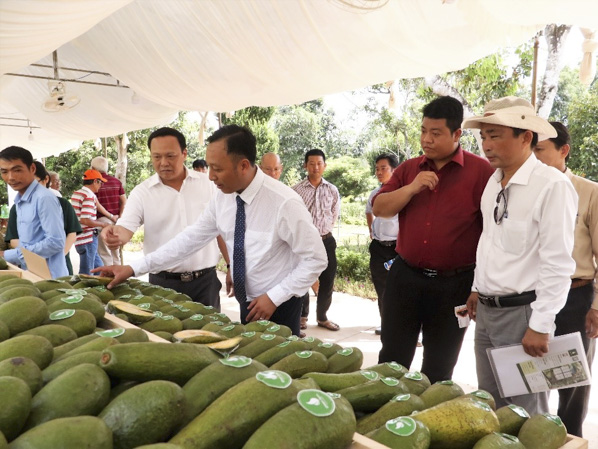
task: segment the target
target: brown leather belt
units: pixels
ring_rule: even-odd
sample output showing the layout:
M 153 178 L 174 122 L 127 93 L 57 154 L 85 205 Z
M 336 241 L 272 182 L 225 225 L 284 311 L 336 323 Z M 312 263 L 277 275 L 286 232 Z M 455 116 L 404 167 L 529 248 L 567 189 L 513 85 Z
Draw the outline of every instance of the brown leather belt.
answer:
M 321 236 L 322 240 L 325 240 L 329 238 L 330 237 L 332 237 L 332 233 L 330 231 L 329 233 L 322 235 Z
M 575 278 L 577 279 L 572 279 L 570 289 L 573 289 L 585 286 L 590 284 L 593 283 L 593 279 L 583 279 Z

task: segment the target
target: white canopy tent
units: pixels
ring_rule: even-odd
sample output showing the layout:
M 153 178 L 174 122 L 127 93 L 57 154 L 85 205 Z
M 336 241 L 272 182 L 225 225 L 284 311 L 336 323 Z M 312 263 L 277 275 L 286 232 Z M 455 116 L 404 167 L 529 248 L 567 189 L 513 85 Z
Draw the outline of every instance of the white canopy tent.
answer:
M 458 69 L 505 46 L 513 46 L 528 40 L 548 23 L 567 23 L 598 30 L 598 2 L 594 0 L 175 0 L 0 0 L 0 149 L 10 145 L 23 145 L 40 157 L 68 150 L 80 141 L 168 123 L 179 110 L 230 111 L 253 105 L 263 106 L 300 103 L 320 96 L 399 78 L 426 76 Z M 81 101 L 71 109 L 48 113 L 41 108 L 49 94 L 48 79 L 55 77 L 110 85 L 65 82 L 66 98 Z M 57 67 L 70 68 L 53 71 L 52 51 L 57 50 Z

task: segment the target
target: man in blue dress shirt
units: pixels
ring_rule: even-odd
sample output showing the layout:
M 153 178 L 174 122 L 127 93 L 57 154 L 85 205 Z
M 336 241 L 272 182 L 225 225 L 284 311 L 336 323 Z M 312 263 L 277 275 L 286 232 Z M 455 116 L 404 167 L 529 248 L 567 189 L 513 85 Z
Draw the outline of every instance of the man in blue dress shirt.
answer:
M 11 145 L 0 152 L 0 171 L 3 181 L 16 191 L 15 204 L 18 219 L 17 226 L 20 242 L 17 248 L 5 251 L 0 254 L 8 262 L 19 265 L 26 270 L 26 266 L 22 252 L 22 247 L 46 259 L 52 278 L 68 275 L 64 254 L 65 237 L 62 210 L 57 198 L 34 179 L 36 170 L 32 155 L 27 149 Z

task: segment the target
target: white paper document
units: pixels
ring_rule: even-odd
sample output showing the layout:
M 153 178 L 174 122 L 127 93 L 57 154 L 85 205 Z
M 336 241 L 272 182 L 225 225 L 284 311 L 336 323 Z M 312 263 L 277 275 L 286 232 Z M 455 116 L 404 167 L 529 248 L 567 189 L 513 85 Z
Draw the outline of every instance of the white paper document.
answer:
M 576 332 L 552 338 L 549 344 L 549 352 L 543 357 L 532 357 L 525 353 L 521 344 L 512 345 L 488 349 L 488 354 L 501 397 L 506 397 L 572 387 L 587 385 L 591 384 L 591 377 L 580 333 Z

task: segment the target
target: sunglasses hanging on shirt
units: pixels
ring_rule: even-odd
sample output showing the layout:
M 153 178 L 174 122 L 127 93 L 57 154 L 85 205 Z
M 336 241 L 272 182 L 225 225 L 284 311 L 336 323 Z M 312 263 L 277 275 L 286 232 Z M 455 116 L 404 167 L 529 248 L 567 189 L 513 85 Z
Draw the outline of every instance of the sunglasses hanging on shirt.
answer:
M 506 188 L 502 188 L 498 194 L 496 200 L 496 205 L 494 211 L 494 220 L 497 225 L 501 224 L 504 218 L 508 218 L 508 191 Z

